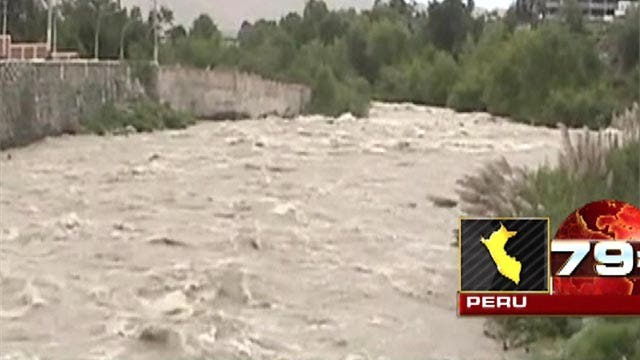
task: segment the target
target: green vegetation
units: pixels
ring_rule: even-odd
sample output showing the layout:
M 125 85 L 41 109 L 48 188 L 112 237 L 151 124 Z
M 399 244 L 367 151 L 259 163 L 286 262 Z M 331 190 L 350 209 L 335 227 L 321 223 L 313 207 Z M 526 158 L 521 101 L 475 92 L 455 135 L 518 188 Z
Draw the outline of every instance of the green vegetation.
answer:
M 116 133 L 129 131 L 129 129 L 139 132 L 149 132 L 158 129 L 180 129 L 194 123 L 194 119 L 187 114 L 173 110 L 167 105 L 161 105 L 149 100 L 138 99 L 127 103 L 123 105 L 115 105 L 112 103 L 105 104 L 99 111 L 84 118 L 81 124 L 86 131 L 103 135 L 107 133 Z
M 638 205 L 640 201 L 640 126 L 640 111 L 636 108 L 617 117 L 616 123 L 626 124 L 623 137 L 615 139 L 605 132 L 596 133 L 586 132 L 575 138 L 570 139 L 567 130 L 563 129 L 565 150 L 561 153 L 557 167 L 544 166 L 536 170 L 511 167 L 505 160 L 490 165 L 478 174 L 460 180 L 460 194 L 466 214 L 484 216 L 508 213 L 520 216 L 551 216 L 553 235 L 564 218 L 574 210 L 591 201 L 612 198 Z M 528 358 L 543 360 L 559 360 L 582 359 L 599 360 L 622 359 L 640 359 L 640 320 L 618 319 L 542 318 L 521 318 L 505 317 L 491 321 L 493 333 L 511 347 L 525 346 L 533 350 Z
M 502 19 L 496 13 L 473 18 L 473 1 L 445 0 L 430 3 L 425 11 L 404 0 L 376 1 L 372 9 L 358 13 L 353 10 L 329 10 L 322 0 L 309 0 L 301 14 L 291 12 L 277 21 L 244 22 L 234 41 L 226 40 L 208 15 L 200 15 L 189 28 L 174 24 L 171 10 L 163 7 L 155 19 L 162 32 L 159 62 L 200 67 L 225 66 L 258 73 L 266 77 L 309 84 L 314 94 L 308 111 L 335 115 L 348 111 L 359 115 L 366 114 L 370 99 L 412 102 L 450 107 L 462 111 L 484 110 L 534 124 L 600 127 L 609 125 L 611 113 L 627 107 L 640 97 L 640 72 L 639 55 L 640 13 L 637 9 L 610 25 L 591 25 L 583 19 L 575 1 L 567 1 L 559 20 L 540 20 L 540 1 L 518 0 Z M 510 166 L 505 160 L 490 165 L 483 171 L 460 181 L 460 195 L 467 215 L 551 216 L 554 233 L 559 221 L 573 210 L 590 201 L 611 197 L 639 205 L 640 165 L 640 139 L 628 135 L 621 147 L 604 132 L 596 136 L 586 132 L 577 142 L 570 142 L 565 128 L 565 149 L 556 168 L 547 166 L 533 171 Z M 132 62 L 134 76 L 147 86 L 154 80 L 147 61 L 151 59 L 153 39 L 152 14 L 145 18 L 139 8 L 125 9 L 115 0 L 61 0 L 57 14 L 59 49 L 77 50 L 84 57 L 114 58 L 123 57 Z M 640 359 L 640 319 L 501 318 L 494 321 L 496 335 L 512 346 L 529 346 L 533 350 L 530 358 L 555 360 L 576 359 Z M 193 121 L 188 116 L 148 100 L 117 106 L 109 103 L 82 123 L 86 130 L 102 134 L 130 127 L 138 131 L 184 127 Z M 43 41 L 47 14 L 40 0 L 9 1 L 9 31 L 16 40 Z M 627 123 L 639 125 L 637 109 Z M 639 128 L 626 130 L 628 134 L 640 134 Z
M 578 359 L 603 360 L 638 359 L 640 355 L 640 320 L 636 319 L 600 318 L 502 318 L 495 321 L 502 337 L 509 339 L 511 344 L 531 346 L 531 353 L 524 358 L 528 360 L 569 360 Z
M 614 149 L 604 156 L 607 171 L 598 168 L 597 164 L 600 160 L 596 159 L 587 172 L 576 174 L 569 168 L 564 167 L 556 168 L 542 167 L 532 174 L 533 178 L 529 190 L 531 199 L 536 201 L 539 205 L 538 210 L 529 215 L 544 216 L 549 216 L 553 221 L 552 227 L 555 231 L 565 217 L 572 211 L 589 202 L 599 199 L 616 199 L 635 204 L 639 203 L 640 165 L 638 155 L 640 151 L 640 140 L 629 141 L 624 147 Z
M 575 1 L 567 1 L 559 20 L 540 20 L 539 2 L 518 0 L 502 19 L 495 13 L 472 17 L 473 1 L 445 0 L 430 3 L 426 9 L 404 0 L 377 0 L 371 9 L 359 13 L 354 10 L 330 10 L 322 0 L 309 0 L 302 13 L 289 13 L 278 21 L 260 20 L 253 23 L 245 22 L 233 40 L 226 39 L 209 16 L 204 14 L 195 19 L 189 28 L 174 24 L 171 10 L 163 7 L 157 14 L 157 23 L 161 31 L 160 63 L 179 64 L 204 68 L 216 66 L 230 67 L 258 73 L 269 78 L 304 83 L 313 89 L 313 99 L 309 111 L 334 115 L 346 111 L 366 115 L 369 99 L 404 101 L 452 107 L 461 111 L 483 110 L 531 123 L 554 126 L 558 121 L 573 126 L 603 127 L 609 123 L 611 111 L 627 107 L 639 98 L 638 35 L 640 31 L 637 10 L 610 25 L 589 23 L 583 18 Z M 62 0 L 57 13 L 59 48 L 75 49 L 86 57 L 117 58 L 121 55 L 130 60 L 151 60 L 153 37 L 153 13 L 145 18 L 139 8 L 125 9 L 115 0 Z M 9 31 L 19 40 L 43 40 L 44 32 L 34 32 L 46 18 L 46 11 L 39 0 L 10 1 Z

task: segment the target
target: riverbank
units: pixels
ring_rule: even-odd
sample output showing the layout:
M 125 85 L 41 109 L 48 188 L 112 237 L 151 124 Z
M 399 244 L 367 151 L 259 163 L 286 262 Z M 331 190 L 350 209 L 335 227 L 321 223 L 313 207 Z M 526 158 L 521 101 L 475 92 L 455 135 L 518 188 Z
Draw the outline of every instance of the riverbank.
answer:
M 369 118 L 306 116 L 289 119 L 270 117 L 261 120 L 202 122 L 186 129 L 117 136 L 64 136 L 1 152 L 0 189 L 1 236 L 0 267 L 2 301 L 0 331 L 2 353 L 53 359 L 114 357 L 131 359 L 184 358 L 267 359 L 498 359 L 504 356 L 501 345 L 483 335 L 483 319 L 458 319 L 455 314 L 458 262 L 452 233 L 461 212 L 456 203 L 455 181 L 490 160 L 503 155 L 512 163 L 533 166 L 554 159 L 561 143 L 558 129 L 526 126 L 481 113 L 459 114 L 446 109 L 410 105 L 374 103 Z

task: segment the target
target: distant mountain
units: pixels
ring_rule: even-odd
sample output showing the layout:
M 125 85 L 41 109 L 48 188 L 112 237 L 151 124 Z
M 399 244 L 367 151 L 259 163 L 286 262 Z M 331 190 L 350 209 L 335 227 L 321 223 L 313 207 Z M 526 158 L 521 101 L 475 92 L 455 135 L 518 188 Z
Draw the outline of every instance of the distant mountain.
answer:
M 165 5 L 174 11 L 176 23 L 187 25 L 201 13 L 207 13 L 213 18 L 220 29 L 227 34 L 235 34 L 244 20 L 254 21 L 261 18 L 272 19 L 278 19 L 289 12 L 294 11 L 300 12 L 304 7 L 306 0 L 158 0 L 158 6 Z M 332 8 L 346 8 L 367 9 L 372 7 L 374 0 L 324 0 Z M 148 12 L 154 0 L 121 0 L 122 4 L 126 6 L 136 5 Z

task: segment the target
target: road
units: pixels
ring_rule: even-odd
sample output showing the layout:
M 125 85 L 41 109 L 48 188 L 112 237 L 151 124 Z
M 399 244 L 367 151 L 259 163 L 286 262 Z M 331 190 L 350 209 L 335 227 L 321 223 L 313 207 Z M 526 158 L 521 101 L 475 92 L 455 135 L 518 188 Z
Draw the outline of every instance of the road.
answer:
M 502 345 L 483 335 L 483 320 L 456 318 L 457 248 L 452 243 L 460 208 L 437 205 L 430 199 L 435 196 L 455 200 L 456 179 L 474 172 L 485 162 L 502 155 L 515 164 L 536 166 L 547 159 L 553 161 L 560 146 L 559 130 L 516 124 L 483 113 L 457 114 L 450 110 L 401 104 L 374 104 L 370 118 L 304 116 L 291 120 L 276 118 L 230 122 L 202 122 L 185 130 L 102 137 L 88 135 L 51 138 L 23 148 L 2 151 L 0 173 L 0 292 L 0 351 L 3 359 L 301 359 L 502 359 Z

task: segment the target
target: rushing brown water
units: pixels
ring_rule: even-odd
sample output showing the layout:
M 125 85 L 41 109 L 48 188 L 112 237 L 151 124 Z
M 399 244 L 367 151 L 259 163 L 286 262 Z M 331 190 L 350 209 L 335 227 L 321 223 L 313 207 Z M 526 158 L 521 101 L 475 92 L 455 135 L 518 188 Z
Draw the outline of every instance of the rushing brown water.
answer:
M 1 246 L 0 259 L 0 357 L 4 359 L 497 359 L 503 356 L 501 346 L 483 335 L 483 319 L 457 319 L 454 309 L 457 284 L 457 249 L 451 245 L 460 210 L 456 207 L 437 206 L 429 199 L 434 196 L 455 199 L 455 180 L 502 154 L 517 164 L 536 165 L 558 152 L 560 134 L 555 130 L 510 123 L 484 114 L 456 114 L 446 109 L 376 104 L 369 119 L 306 117 L 289 120 L 274 118 L 233 122 L 204 122 L 183 131 L 169 131 L 113 137 L 77 136 L 48 139 L 27 147 L 2 152 L 0 187 Z

